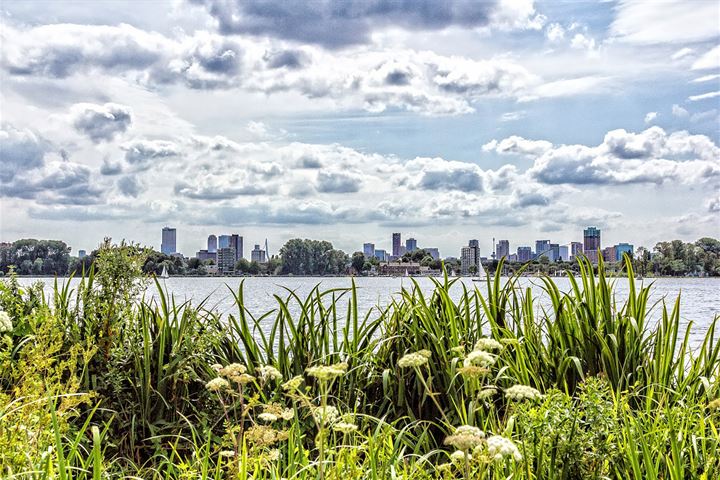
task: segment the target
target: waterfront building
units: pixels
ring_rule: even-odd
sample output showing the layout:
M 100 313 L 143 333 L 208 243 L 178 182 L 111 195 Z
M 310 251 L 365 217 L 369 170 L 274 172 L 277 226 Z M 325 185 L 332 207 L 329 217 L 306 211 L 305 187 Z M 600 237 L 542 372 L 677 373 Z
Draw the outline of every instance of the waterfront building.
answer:
M 508 257 L 510 254 L 510 246 L 508 240 L 499 240 L 496 246 L 496 259 L 500 259 L 504 257 Z
M 615 263 L 616 261 L 617 256 L 615 246 L 608 246 L 602 250 L 602 257 L 605 262 L 610 263 Z
M 253 262 L 262 263 L 266 263 L 266 254 L 265 250 L 261 249 L 260 245 L 256 244 L 251 252 L 251 261 Z
M 212 234 L 208 236 L 207 245 L 207 252 L 212 253 L 216 253 L 217 251 L 218 243 L 217 238 L 216 236 Z
M 623 254 L 626 253 L 632 258 L 634 257 L 634 247 L 632 244 L 624 243 L 620 243 L 615 245 L 616 255 L 616 261 L 623 261 Z
M 78 258 L 82 259 L 83 258 L 87 256 L 86 250 L 81 250 L 83 249 L 79 250 L 78 251 Z
M 559 244 L 553 243 L 552 242 L 549 246 L 549 251 L 548 249 L 547 255 L 550 261 L 555 262 L 559 260 L 560 259 L 560 255 L 559 251 L 560 247 Z
M 229 235 L 220 235 L 218 238 L 218 249 L 224 248 L 228 248 L 232 245 L 230 245 L 231 236 Z
M 176 229 L 169 227 L 163 227 L 162 231 L 161 244 L 161 252 L 164 254 L 169 255 L 177 251 L 176 246 Z
M 404 245 L 400 245 L 398 253 L 398 257 L 402 257 L 406 252 L 406 248 Z
M 217 264 L 219 272 L 223 274 L 233 273 L 235 271 L 235 267 L 236 261 L 235 262 L 236 254 L 235 249 L 231 247 L 225 247 L 217 249 Z
M 365 257 L 366 258 L 370 258 L 374 256 L 375 256 L 375 245 L 372 243 L 364 243 L 363 246 L 363 253 Z
M 437 247 L 425 247 L 424 249 L 434 260 L 438 260 L 440 259 L 440 255 L 439 250 Z
M 400 256 L 401 240 L 401 233 L 393 233 L 392 236 L 392 255 L 395 256 Z
M 570 255 L 569 259 L 574 260 L 578 258 L 578 256 L 582 255 L 583 253 L 583 243 L 579 242 L 571 242 L 570 247 Z
M 477 256 L 477 250 L 475 247 L 465 246 L 461 248 L 460 256 L 461 266 L 461 272 L 464 276 L 470 273 L 476 273 L 479 260 Z M 474 267 L 473 272 L 471 272 L 471 266 Z
M 481 260 L 480 256 L 480 252 L 479 241 L 476 239 L 470 239 L 468 242 L 468 247 L 474 250 L 475 265 L 478 272 L 479 271 L 480 271 Z
M 196 255 L 196 259 L 197 257 L 200 262 L 204 262 L 208 260 L 212 260 L 215 263 L 217 263 L 217 250 L 214 252 L 210 252 L 207 250 L 199 250 Z
M 382 262 L 386 261 L 387 257 L 387 255 L 386 250 L 382 249 L 374 249 L 374 253 L 373 255 L 381 262 Z
M 521 246 L 517 248 L 517 261 L 522 263 L 532 260 L 533 256 L 532 248 L 528 246 Z
M 379 265 L 379 272 L 383 275 L 394 275 L 399 276 L 423 274 L 429 272 L 429 267 L 420 265 L 419 263 L 411 262 L 405 262 L 398 261 L 394 262 L 387 262 Z
M 517 254 L 511 254 L 507 256 L 509 262 L 516 262 L 518 261 L 518 257 Z
M 566 245 L 562 245 L 560 246 L 559 247 L 559 256 L 558 260 L 564 261 L 568 261 L 569 259 L 569 247 Z
M 535 251 L 535 258 L 540 258 L 543 256 L 549 257 L 548 253 L 550 249 L 550 240 L 536 240 Z
M 230 247 L 234 248 L 236 253 L 236 262 L 243 258 L 244 258 L 243 249 L 243 237 L 233 233 L 230 237 Z
M 414 238 L 408 238 L 405 243 L 405 248 L 406 252 L 413 252 L 418 249 L 417 242 L 418 241 Z
M 583 252 L 593 263 L 597 262 L 598 256 L 598 252 L 601 248 L 601 230 L 593 226 L 591 226 L 583 230 Z

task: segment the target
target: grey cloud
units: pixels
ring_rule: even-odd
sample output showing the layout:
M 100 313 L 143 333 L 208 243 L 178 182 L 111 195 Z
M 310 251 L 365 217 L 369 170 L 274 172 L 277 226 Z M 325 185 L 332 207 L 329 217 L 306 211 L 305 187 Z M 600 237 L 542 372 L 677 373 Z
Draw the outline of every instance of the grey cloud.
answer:
M 496 5 L 491 1 L 459 0 L 436 1 L 432 0 L 363 0 L 357 1 L 335 0 L 308 2 L 297 0 L 285 2 L 278 2 L 263 0 L 189 0 L 192 4 L 203 5 L 216 20 L 221 32 L 228 34 L 243 33 L 276 37 L 295 41 L 319 44 L 331 48 L 335 48 L 368 42 L 373 29 L 392 26 L 413 30 L 437 30 L 452 26 L 471 28 L 486 25 Z
M 236 198 L 240 196 L 260 195 L 270 193 L 267 188 L 255 184 L 223 186 L 203 186 L 191 185 L 186 182 L 177 182 L 174 188 L 175 193 L 182 196 L 193 199 L 206 200 L 223 200 Z
M 35 133 L 29 130 L 19 130 L 8 124 L 3 124 L 0 128 L 0 159 L 2 160 L 0 168 L 0 181 L 5 182 L 10 181 L 17 173 L 31 169 L 42 167 L 44 164 L 44 157 L 49 147 L 48 143 Z
M 459 168 L 452 170 L 432 170 L 423 172 L 419 185 L 421 188 L 431 190 L 458 190 L 466 192 L 478 192 L 483 190 L 483 180 L 479 173 L 472 168 L 463 169 Z
M 176 144 L 171 142 L 159 140 L 139 140 L 121 146 L 126 152 L 125 159 L 129 164 L 144 167 L 149 166 L 150 161 L 155 161 L 174 156 L 179 155 L 180 151 Z
M 99 172 L 103 175 L 110 176 L 117 175 L 123 172 L 122 164 L 119 162 L 113 162 L 107 159 L 104 159 Z
M 267 62 L 267 66 L 272 69 L 282 68 L 297 69 L 304 67 L 309 61 L 308 56 L 300 50 L 281 50 L 283 51 L 267 52 L 263 58 Z
M 123 195 L 131 197 L 136 198 L 144 191 L 144 187 L 138 179 L 134 176 L 126 176 L 117 181 L 117 185 L 118 189 Z
M 389 85 L 398 86 L 402 86 L 410 84 L 410 75 L 408 72 L 397 70 L 387 73 L 385 79 L 385 83 Z
M 92 185 L 90 169 L 84 165 L 66 161 L 50 161 L 41 169 L 37 169 L 18 175 L 10 181 L 2 184 L 2 196 L 26 199 L 35 199 L 42 203 L 74 204 L 95 203 L 99 200 L 102 194 L 100 189 Z
M 319 172 L 318 174 L 316 187 L 319 192 L 328 193 L 353 193 L 359 191 L 362 183 L 361 179 L 355 176 L 343 173 L 325 172 Z
M 87 103 L 83 103 L 74 105 L 71 110 L 71 117 L 73 126 L 77 131 L 86 135 L 94 142 L 109 141 L 118 135 L 126 131 L 132 122 L 132 113 L 129 107 L 113 103 L 107 103 L 103 105 L 99 105 Z

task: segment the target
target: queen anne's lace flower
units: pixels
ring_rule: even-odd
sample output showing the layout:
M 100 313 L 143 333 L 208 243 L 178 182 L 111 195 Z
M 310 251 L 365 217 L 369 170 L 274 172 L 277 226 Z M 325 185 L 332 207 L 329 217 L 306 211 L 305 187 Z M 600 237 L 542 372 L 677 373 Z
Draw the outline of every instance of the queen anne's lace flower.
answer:
M 269 423 L 270 423 L 274 422 L 278 420 L 278 416 L 272 413 L 266 412 L 264 412 L 260 414 L 259 413 L 258 418 L 264 422 Z
M 480 390 L 478 393 L 478 400 L 487 400 L 491 398 L 495 395 L 497 394 L 497 389 L 492 387 Z
M 219 452 L 219 456 L 225 458 L 231 458 L 235 456 L 235 452 L 231 450 L 225 450 Z
M 11 332 L 13 329 L 13 325 L 12 320 L 7 312 L 0 310 L 0 333 Z
M 278 461 L 280 457 L 280 453 L 279 449 L 272 449 L 267 452 L 267 459 L 270 461 L 274 462 Z
M 265 366 L 261 366 L 257 369 L 259 374 L 263 381 L 267 381 L 271 379 L 278 380 L 282 380 L 283 377 L 281 372 L 273 366 L 267 365 Z
M 306 370 L 308 375 L 316 378 L 321 381 L 330 381 L 345 374 L 348 367 L 347 363 L 343 362 L 327 366 L 321 366 L 311 367 Z
M 712 410 L 713 409 L 715 409 L 720 410 L 720 398 L 717 398 L 708 403 L 708 408 Z
M 327 406 L 325 407 L 315 407 L 312 411 L 313 416 L 316 422 L 321 425 L 327 425 L 332 424 L 338 420 L 339 416 L 339 412 L 337 408 L 333 406 Z
M 292 391 L 296 390 L 300 387 L 304 380 L 302 376 L 298 375 L 289 380 L 283 384 L 282 385 L 283 390 L 288 391 Z
M 524 385 L 515 385 L 505 390 L 505 395 L 508 399 L 517 401 L 528 400 L 534 400 L 542 398 L 542 394 L 537 390 L 531 387 Z
M 495 364 L 495 356 L 490 353 L 486 351 L 480 350 L 472 350 L 465 359 L 463 363 L 464 366 L 479 366 L 486 367 Z
M 358 428 L 356 424 L 345 422 L 336 422 L 332 427 L 334 431 L 347 434 L 347 433 L 351 433 L 357 430 Z
M 462 451 L 470 450 L 480 444 L 485 436 L 484 432 L 473 426 L 465 425 L 463 426 L 457 427 L 454 433 L 446 438 L 444 442 L 446 445 L 450 445 Z
M 423 365 L 427 364 L 429 357 L 429 352 L 425 350 L 425 351 L 410 353 L 406 355 L 399 359 L 398 364 L 399 368 L 410 368 L 419 367 Z
M 522 455 L 513 441 L 501 436 L 492 436 L 487 439 L 487 452 L 491 458 L 497 461 L 501 461 L 505 459 L 511 458 L 517 461 L 522 460 Z
M 295 414 L 294 410 L 291 407 L 290 409 L 286 409 L 284 410 L 280 413 L 280 417 L 285 420 L 291 420 L 294 418 Z
M 206 384 L 206 388 L 210 391 L 215 392 L 228 389 L 230 385 L 224 378 L 217 377 L 211 380 Z
M 480 338 L 475 345 L 474 350 L 489 351 L 501 350 L 503 346 L 501 343 L 494 339 L 490 338 Z
M 460 450 L 456 450 L 450 455 L 450 459 L 452 463 L 459 464 L 463 463 L 465 460 L 466 453 L 464 451 Z

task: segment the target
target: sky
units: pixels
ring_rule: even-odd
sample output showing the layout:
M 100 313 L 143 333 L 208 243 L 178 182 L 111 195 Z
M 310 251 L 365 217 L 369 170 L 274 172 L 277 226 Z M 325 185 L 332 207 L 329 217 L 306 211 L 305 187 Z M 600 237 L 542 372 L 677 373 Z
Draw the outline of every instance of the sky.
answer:
M 657 241 L 720 236 L 720 4 L 715 0 L 593 1 L 352 0 L 278 1 L 268 0 L 36 1 L 0 2 L 0 241 L 44 237 L 64 240 L 76 250 L 95 248 L 104 237 L 132 240 L 159 249 L 162 226 L 177 227 L 178 249 L 189 257 L 205 246 L 208 234 L 240 233 L 249 249 L 268 240 L 271 255 L 290 237 L 325 239 L 347 252 L 360 251 L 365 241 L 390 250 L 392 231 L 416 238 L 420 247 L 438 247 L 443 256 L 456 256 L 469 239 L 479 239 L 483 256 L 492 252 L 492 238 L 510 240 L 511 249 L 545 238 L 561 244 L 582 240 L 583 227 L 600 226 L 604 245 L 625 242 L 652 247 Z

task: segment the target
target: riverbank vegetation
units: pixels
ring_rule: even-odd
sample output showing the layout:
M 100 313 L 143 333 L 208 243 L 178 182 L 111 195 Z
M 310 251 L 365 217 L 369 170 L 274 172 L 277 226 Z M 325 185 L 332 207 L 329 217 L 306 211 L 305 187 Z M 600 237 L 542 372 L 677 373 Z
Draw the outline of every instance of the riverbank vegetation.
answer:
M 397 294 L 389 305 L 361 316 L 355 289 L 314 290 L 305 298 L 289 290 L 269 313 L 248 311 L 241 283 L 228 290 L 237 309 L 224 317 L 204 303 L 179 302 L 157 285 L 159 298 L 143 296 L 150 279 L 141 272 L 148 252 L 134 245 L 107 245 L 98 250 L 93 266 L 75 289 L 57 282 L 51 298 L 45 298 L 39 286 L 21 287 L 12 277 L 0 282 L 0 470 L 1 478 L 312 479 L 711 479 L 720 478 L 720 350 L 714 318 L 701 344 L 691 346 L 686 332 L 692 327 L 681 322 L 679 301 L 648 305 L 649 287 L 636 287 L 632 267 L 628 265 L 629 298 L 618 302 L 601 263 L 595 275 L 591 265 L 579 263 L 580 275 L 571 279 L 571 291 L 562 293 L 549 277 L 543 282 L 553 307 L 539 311 L 530 292 L 492 275 L 474 291 L 444 276 L 429 295 L 412 286 Z M 651 321 L 651 309 L 661 320 Z

